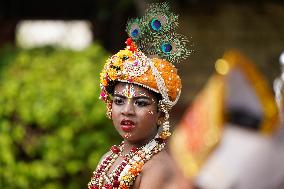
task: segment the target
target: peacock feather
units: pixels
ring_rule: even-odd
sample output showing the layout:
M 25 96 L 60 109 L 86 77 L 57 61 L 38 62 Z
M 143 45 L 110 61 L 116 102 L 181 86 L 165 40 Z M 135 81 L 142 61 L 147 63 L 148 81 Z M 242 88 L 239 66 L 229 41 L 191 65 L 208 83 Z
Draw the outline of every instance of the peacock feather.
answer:
M 171 12 L 168 3 L 157 3 L 150 5 L 146 11 L 145 15 L 141 18 L 132 19 L 128 21 L 126 30 L 128 34 L 133 40 L 140 50 L 147 55 L 155 55 L 167 60 L 173 63 L 178 62 L 182 59 L 184 59 L 190 55 L 192 51 L 187 49 L 187 45 L 189 41 L 186 37 L 176 33 L 175 32 L 178 26 L 178 16 Z
M 126 30 L 129 36 L 130 37 L 135 41 L 136 41 L 140 40 L 143 32 L 144 27 L 142 27 L 140 19 L 136 18 L 137 19 L 130 19 L 127 23 Z

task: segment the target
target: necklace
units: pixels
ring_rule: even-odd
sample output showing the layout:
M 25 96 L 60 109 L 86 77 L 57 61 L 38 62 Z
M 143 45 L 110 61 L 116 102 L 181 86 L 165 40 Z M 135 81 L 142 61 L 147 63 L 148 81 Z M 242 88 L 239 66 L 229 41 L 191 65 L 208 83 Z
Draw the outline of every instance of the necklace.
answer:
M 124 149 L 124 141 L 118 146 L 115 145 L 111 147 L 109 155 L 105 157 L 98 167 L 96 171 L 94 171 L 91 180 L 88 184 L 88 189 L 129 189 L 133 185 L 136 178 L 140 173 L 144 164 L 149 160 L 150 160 L 152 156 L 164 149 L 165 145 L 164 140 L 160 140 L 160 137 L 152 140 L 145 145 L 139 148 L 132 148 L 128 154 L 122 156 L 122 152 Z M 122 157 L 123 160 L 108 176 L 107 173 L 118 157 Z

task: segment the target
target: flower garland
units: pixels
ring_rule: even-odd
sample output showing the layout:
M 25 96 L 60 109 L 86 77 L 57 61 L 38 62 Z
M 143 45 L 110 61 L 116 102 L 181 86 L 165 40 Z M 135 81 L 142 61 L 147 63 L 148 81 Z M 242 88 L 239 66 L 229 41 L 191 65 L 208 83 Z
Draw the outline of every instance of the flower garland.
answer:
M 143 165 L 155 155 L 159 152 L 164 149 L 165 145 L 165 141 L 160 138 L 155 138 L 145 145 L 139 148 L 132 148 L 128 154 L 122 156 L 122 152 L 124 149 L 124 141 L 118 146 L 112 146 L 110 150 L 110 154 L 105 157 L 98 167 L 96 171 L 94 171 L 93 175 L 90 182 L 88 184 L 88 189 L 129 189 L 133 185 L 136 178 L 142 170 Z M 123 161 L 109 174 L 107 174 L 110 168 L 118 157 L 123 157 Z
M 111 82 L 117 80 L 122 80 L 130 82 L 132 82 L 133 78 L 138 77 L 144 74 L 149 68 L 150 60 L 145 54 L 138 50 L 136 45 L 133 42 L 131 38 L 128 38 L 125 43 L 126 43 L 127 47 L 123 50 L 121 50 L 116 54 L 109 58 L 106 63 L 104 68 L 100 74 L 101 87 L 102 91 L 100 97 L 103 101 L 109 100 L 109 97 L 106 89 Z

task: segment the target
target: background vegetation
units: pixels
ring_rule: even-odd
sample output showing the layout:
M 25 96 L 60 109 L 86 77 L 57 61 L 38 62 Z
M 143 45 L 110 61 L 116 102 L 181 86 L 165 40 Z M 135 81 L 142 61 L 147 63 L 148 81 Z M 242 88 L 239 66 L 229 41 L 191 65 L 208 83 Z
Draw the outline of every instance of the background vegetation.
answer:
M 105 60 L 108 55 L 97 43 L 82 52 L 76 52 L 48 47 L 29 50 L 16 49 L 8 47 L 1 50 L 0 55 L 0 189 L 31 189 L 35 188 L 50 189 L 61 189 L 66 188 L 71 189 L 86 188 L 92 172 L 95 168 L 102 154 L 106 152 L 111 144 L 118 142 L 118 136 L 105 116 L 105 104 L 98 99 L 99 93 L 99 73 Z

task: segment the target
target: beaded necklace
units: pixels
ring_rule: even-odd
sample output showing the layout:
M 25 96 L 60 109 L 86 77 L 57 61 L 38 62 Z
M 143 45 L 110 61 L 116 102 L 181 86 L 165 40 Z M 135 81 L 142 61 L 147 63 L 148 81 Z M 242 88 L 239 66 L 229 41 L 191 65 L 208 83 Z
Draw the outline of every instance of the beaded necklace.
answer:
M 162 150 L 163 150 L 165 146 L 165 142 L 159 138 L 155 138 L 149 142 L 145 145 L 139 148 L 133 147 L 128 154 L 122 156 L 122 152 L 124 149 L 124 141 L 118 146 L 115 145 L 110 148 L 110 154 L 105 157 L 98 167 L 96 171 L 94 171 L 91 180 L 88 184 L 88 189 L 129 189 L 133 185 L 136 178 L 142 170 L 142 166 L 156 154 Z M 118 157 L 122 157 L 123 160 L 108 176 L 107 173 Z

